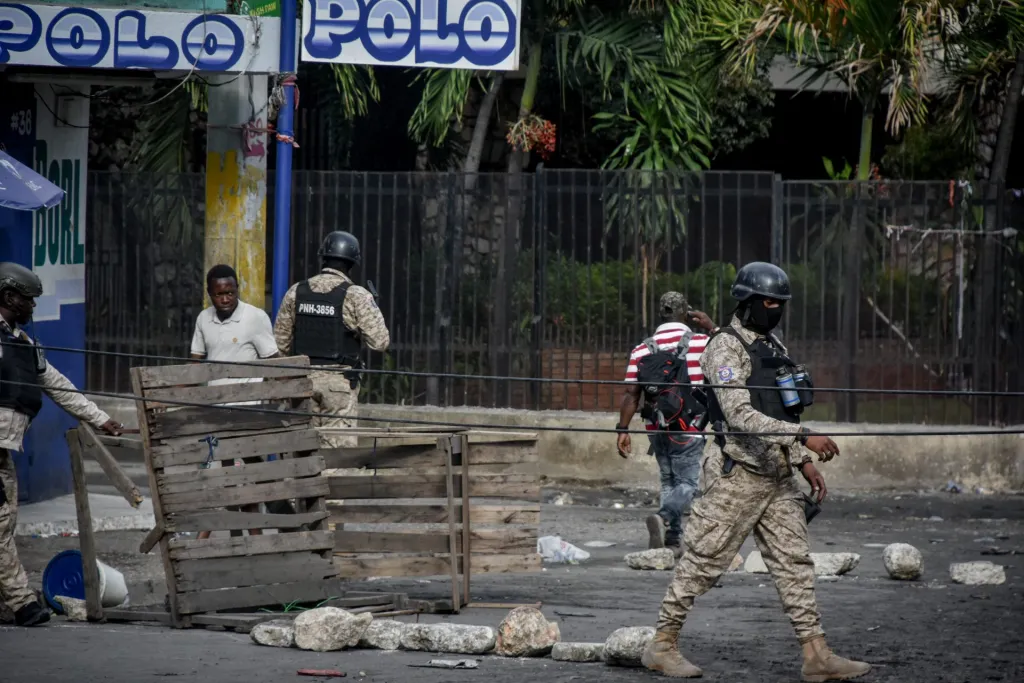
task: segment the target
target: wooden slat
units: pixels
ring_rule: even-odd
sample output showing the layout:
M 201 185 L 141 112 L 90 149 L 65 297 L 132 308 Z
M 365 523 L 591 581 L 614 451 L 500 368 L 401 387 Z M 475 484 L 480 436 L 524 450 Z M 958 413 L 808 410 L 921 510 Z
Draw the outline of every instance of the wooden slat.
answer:
M 143 498 L 139 490 L 132 481 L 124 472 L 108 449 L 97 437 L 95 433 L 87 423 L 79 421 L 79 425 L 76 429 L 83 453 L 92 457 L 100 466 L 110 481 L 118 491 L 133 508 L 137 508 L 141 505 Z
M 375 576 L 384 577 L 446 576 L 449 572 L 449 563 L 446 557 L 407 557 L 397 556 L 370 558 L 335 556 L 334 563 L 341 579 L 361 579 Z M 534 553 L 521 555 L 487 555 L 471 556 L 472 574 L 528 572 L 541 570 L 541 557 Z
M 179 561 L 223 557 L 258 555 L 287 552 L 331 550 L 333 546 L 333 537 L 330 531 L 310 531 L 235 537 L 219 539 L 177 539 L 168 542 L 171 559 Z
M 158 474 L 158 484 L 161 494 L 168 494 L 207 490 L 248 484 L 265 483 L 291 478 L 318 476 L 323 469 L 323 459 L 318 456 L 291 459 L 249 464 L 238 466 L 170 473 Z
M 458 512 L 460 516 L 458 520 L 461 526 L 461 548 L 455 551 L 464 554 L 470 554 L 474 551 L 470 532 L 472 524 L 471 519 L 471 507 L 468 487 L 462 487 L 462 495 L 461 506 Z M 464 436 L 457 436 L 453 442 L 459 445 L 461 467 L 460 469 L 463 481 L 470 479 L 470 452 L 468 439 Z M 471 599 L 470 594 L 471 572 L 466 572 L 462 577 L 462 585 L 463 589 L 462 602 L 467 605 Z M 451 509 L 452 514 L 455 515 L 455 510 Z
M 187 614 L 243 607 L 283 606 L 295 601 L 308 602 L 316 602 L 341 593 L 340 584 L 335 580 L 326 580 L 319 579 L 240 588 L 182 593 L 178 597 L 182 612 Z
M 330 562 L 320 556 L 307 552 L 279 553 L 248 557 L 218 558 L 175 562 L 175 568 L 179 590 L 185 592 L 263 585 L 288 582 L 324 579 L 333 576 L 335 571 Z M 248 606 L 243 604 L 236 607 Z
M 141 438 L 144 445 L 143 451 L 146 462 L 154 514 L 158 528 L 166 517 L 156 483 L 156 470 L 153 464 L 152 441 L 143 402 L 135 401 Z M 161 560 L 164 566 L 168 595 L 168 604 L 171 616 L 171 623 L 177 627 L 189 627 L 189 619 L 182 617 L 177 601 L 177 590 L 169 547 L 170 541 L 169 536 L 165 533 L 160 535 Z M 142 382 L 142 372 L 145 368 L 131 368 L 132 393 L 137 396 L 143 395 Z
M 101 601 L 99 569 L 97 563 L 94 534 L 83 462 L 81 436 L 79 431 L 72 429 L 65 434 L 68 443 L 79 534 L 79 542 L 82 565 L 87 618 L 90 622 L 102 620 L 103 612 Z
M 319 444 L 319 438 L 315 429 L 308 427 L 296 429 L 225 438 L 216 432 L 219 442 L 214 454 L 214 460 L 221 460 L 260 456 L 292 452 L 301 452 L 315 450 Z M 197 464 L 205 462 L 209 454 L 209 448 L 207 443 L 194 436 L 187 439 L 153 447 L 153 457 L 155 466 L 159 468 Z
M 423 466 L 443 466 L 445 454 L 436 447 L 436 443 L 413 445 L 402 445 L 383 447 L 324 449 L 318 453 L 325 458 L 326 468 L 331 469 L 368 468 L 377 469 L 401 467 L 406 468 L 417 468 Z
M 289 379 L 205 386 L 155 388 L 146 391 L 147 408 L 152 408 L 159 404 L 167 402 L 184 402 L 216 404 L 221 403 L 264 400 L 273 401 L 294 398 L 306 398 L 312 396 L 313 390 L 312 382 L 307 376 Z
M 418 554 L 422 553 L 448 554 L 452 541 L 448 531 L 437 530 L 422 532 L 406 531 L 402 532 L 355 531 L 334 531 L 335 537 L 335 554 L 385 553 Z M 505 529 L 470 530 L 469 534 L 471 554 L 522 554 L 536 548 L 538 533 L 537 528 L 511 528 Z M 465 541 L 463 535 L 457 535 L 454 540 L 457 554 L 462 554 Z
M 399 505 L 387 504 L 373 505 L 369 504 L 349 505 L 328 504 L 331 514 L 330 522 L 337 524 L 442 524 L 447 522 L 446 505 Z M 492 505 L 470 504 L 472 527 L 491 525 L 535 525 L 539 524 L 540 508 L 538 504 L 512 505 Z
M 424 475 L 372 476 L 332 476 L 327 478 L 330 484 L 329 499 L 425 498 L 445 498 L 447 494 L 444 475 L 429 474 Z M 476 497 L 511 498 L 529 500 L 538 499 L 540 495 L 540 481 L 535 475 L 476 475 L 471 477 L 469 495 Z
M 148 554 L 163 538 L 167 534 L 163 521 L 158 519 L 154 528 L 149 531 L 140 544 L 139 548 L 139 552 L 143 554 Z
M 167 525 L 170 532 L 221 531 L 259 529 L 282 529 L 295 528 L 308 524 L 312 524 L 328 517 L 328 512 L 313 512 L 297 514 L 267 514 L 224 510 L 201 513 L 178 513 L 168 517 Z
M 159 439 L 196 435 L 217 434 L 218 431 L 226 428 L 237 431 L 270 429 L 286 427 L 308 423 L 310 417 L 284 413 L 280 405 L 269 404 L 262 406 L 245 406 L 246 410 L 232 409 L 221 407 L 190 407 L 171 412 L 157 413 L 150 417 L 152 438 Z
M 276 358 L 259 361 L 252 365 L 241 365 L 206 363 L 194 363 L 171 366 L 146 367 L 138 368 L 140 376 L 141 388 L 153 388 L 206 383 L 213 380 L 258 377 L 298 377 L 307 376 L 310 370 L 308 357 L 303 356 Z M 296 366 L 294 367 L 276 367 L 278 366 Z
M 318 477 L 262 484 L 253 484 L 242 487 L 222 489 L 211 489 L 178 493 L 161 494 L 164 510 L 169 513 L 217 508 L 297 498 L 323 497 L 328 491 L 328 483 L 325 477 Z
M 154 622 L 169 625 L 173 623 L 171 614 L 164 611 L 129 609 L 106 609 L 104 612 L 104 618 L 109 622 Z

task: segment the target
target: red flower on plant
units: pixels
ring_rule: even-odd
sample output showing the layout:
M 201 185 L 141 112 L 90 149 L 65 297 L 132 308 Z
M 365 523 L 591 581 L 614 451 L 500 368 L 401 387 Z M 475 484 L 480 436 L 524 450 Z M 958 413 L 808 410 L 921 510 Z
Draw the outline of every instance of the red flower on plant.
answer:
M 535 151 L 546 161 L 556 149 L 556 126 L 551 122 L 536 115 L 531 114 L 509 125 L 509 129 L 506 137 L 507 142 L 516 150 L 526 152 Z

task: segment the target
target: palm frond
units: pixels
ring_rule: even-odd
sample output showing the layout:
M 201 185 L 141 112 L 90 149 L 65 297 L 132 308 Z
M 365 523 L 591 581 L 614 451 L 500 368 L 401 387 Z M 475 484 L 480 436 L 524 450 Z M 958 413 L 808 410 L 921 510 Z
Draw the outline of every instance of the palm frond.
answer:
M 467 70 L 441 69 L 431 69 L 418 76 L 417 81 L 423 81 L 423 93 L 411 118 L 408 127 L 411 137 L 418 142 L 425 142 L 436 147 L 440 146 L 447 137 L 453 120 L 461 119 L 466 99 L 472 80 L 472 72 Z
M 378 101 L 380 97 L 380 90 L 372 67 L 361 66 L 349 64 L 331 64 L 336 90 L 340 97 L 341 111 L 344 118 L 351 120 L 367 114 L 369 103 Z

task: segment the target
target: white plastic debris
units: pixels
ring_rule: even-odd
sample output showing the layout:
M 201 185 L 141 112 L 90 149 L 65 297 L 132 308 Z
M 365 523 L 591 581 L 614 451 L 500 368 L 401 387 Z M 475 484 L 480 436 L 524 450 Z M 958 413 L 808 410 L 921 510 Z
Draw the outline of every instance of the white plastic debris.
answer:
M 542 556 L 543 561 L 547 562 L 575 564 L 590 559 L 590 553 L 564 541 L 559 536 L 546 536 L 538 539 L 536 552 Z
M 617 543 L 599 540 L 585 542 L 583 546 L 590 547 L 600 548 L 613 547 Z

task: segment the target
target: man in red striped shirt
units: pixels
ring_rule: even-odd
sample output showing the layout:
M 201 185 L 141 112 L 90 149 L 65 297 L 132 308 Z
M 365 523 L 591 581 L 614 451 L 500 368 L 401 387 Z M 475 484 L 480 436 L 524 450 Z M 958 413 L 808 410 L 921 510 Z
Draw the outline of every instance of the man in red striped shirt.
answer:
M 681 550 L 682 516 L 687 515 L 698 486 L 700 461 L 704 446 L 704 436 L 696 436 L 683 440 L 658 432 L 657 426 L 650 417 L 645 417 L 645 424 L 654 454 L 658 463 L 661 489 L 660 506 L 658 513 L 647 518 L 650 548 L 671 547 L 678 557 Z M 689 321 L 701 329 L 711 331 L 715 328 L 709 317 L 701 311 L 690 311 L 684 296 L 678 292 L 668 292 L 661 297 L 659 312 L 662 322 L 652 337 L 635 347 L 630 356 L 625 382 L 637 382 L 638 363 L 641 359 L 651 354 L 654 347 L 659 351 L 670 351 L 689 338 L 686 356 L 688 376 L 691 384 L 704 384 L 704 378 L 700 363 L 700 357 L 710 338 L 707 334 L 694 334 L 685 321 Z M 629 425 L 639 406 L 641 386 L 628 386 L 623 396 L 618 426 L 618 453 L 627 458 L 631 449 Z

